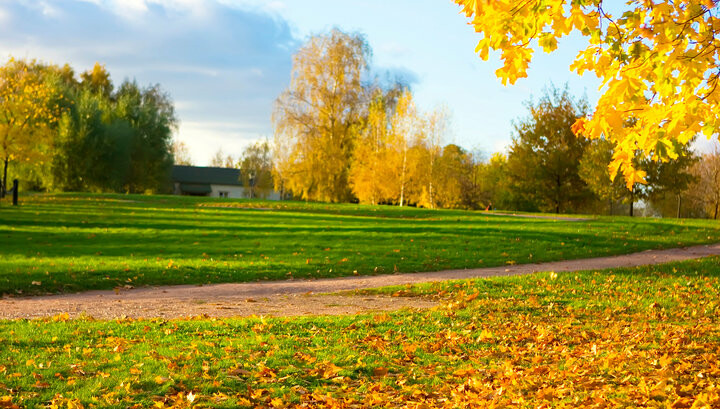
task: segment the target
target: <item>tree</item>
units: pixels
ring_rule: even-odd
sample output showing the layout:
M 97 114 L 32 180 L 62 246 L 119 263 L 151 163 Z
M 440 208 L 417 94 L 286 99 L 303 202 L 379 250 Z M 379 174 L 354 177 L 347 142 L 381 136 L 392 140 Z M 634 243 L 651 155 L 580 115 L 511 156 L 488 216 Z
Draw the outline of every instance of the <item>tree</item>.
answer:
M 572 1 L 566 0 L 519 1 L 511 0 L 454 0 L 471 19 L 474 29 L 482 35 L 476 49 L 482 59 L 488 59 L 490 50 L 500 51 L 503 66 L 495 72 L 505 85 L 525 76 L 537 43 L 546 53 L 557 49 L 557 39 L 576 31 L 588 39 L 588 47 L 580 52 L 570 68 L 580 74 L 589 71 L 595 73 L 602 81 L 605 90 L 591 116 L 579 119 L 574 128 L 575 132 L 593 139 L 605 138 L 615 145 L 610 175 L 621 171 L 629 189 L 637 182 L 643 182 L 645 174 L 633 165 L 637 149 L 647 156 L 652 153 L 660 160 L 675 159 L 679 153 L 674 142 L 685 145 L 700 132 L 708 137 L 717 137 L 720 123 L 720 71 L 716 68 L 720 56 L 720 19 L 716 12 L 717 0 L 677 1 L 673 0 L 631 1 L 621 6 L 613 1 L 613 7 L 622 7 L 622 14 L 614 17 L 604 7 L 608 2 L 601 0 Z M 625 126 L 632 119 L 633 126 Z
M 141 88 L 134 82 L 125 81 L 114 95 L 116 101 L 113 114 L 116 118 L 125 121 L 132 130 L 132 135 L 130 147 L 130 162 L 125 190 L 129 192 L 137 192 L 156 191 L 167 188 L 173 162 L 172 151 L 172 134 L 177 128 L 178 123 L 172 102 L 167 94 L 162 91 L 159 85 Z
M 413 180 L 418 175 L 417 166 L 422 158 L 422 152 L 410 149 L 417 143 L 423 126 L 419 126 L 420 120 L 414 102 L 412 94 L 409 89 L 405 89 L 403 94 L 399 97 L 395 111 L 390 120 L 390 132 L 388 144 L 388 153 L 386 159 L 386 164 L 393 175 L 395 183 L 391 188 L 393 201 L 403 207 L 406 203 L 408 198 L 411 194 L 410 190 L 413 184 Z M 415 193 L 419 196 L 419 191 Z
M 720 205 L 720 150 L 716 147 L 713 152 L 702 155 L 696 164 L 692 167 L 691 172 L 695 177 L 695 181 L 691 185 L 689 189 L 691 193 L 705 208 L 708 215 L 717 220 L 719 215 Z
M 600 200 L 609 202 L 609 214 L 613 215 L 615 208 L 615 204 L 619 202 L 626 202 L 630 204 L 632 210 L 633 204 L 629 202 L 632 198 L 629 190 L 625 187 L 625 182 L 619 174 L 611 178 L 608 166 L 612 158 L 613 152 L 613 143 L 603 138 L 602 138 L 594 140 L 587 146 L 579 164 L 579 175 L 589 188 Z
M 232 155 L 224 153 L 221 146 L 211 159 L 210 166 L 214 167 L 227 168 L 237 168 L 240 164 L 240 159 L 236 160 Z
M 586 100 L 573 101 L 566 88 L 562 91 L 553 87 L 546 91 L 536 105 L 531 100 L 526 104 L 530 113 L 529 117 L 515 124 L 515 133 L 508 157 L 508 169 L 513 185 L 525 199 L 524 210 L 534 210 L 531 206 L 558 213 L 572 209 L 576 209 L 588 199 L 588 188 L 578 174 L 578 166 L 588 141 L 578 137 L 572 132 L 571 127 L 577 117 L 583 115 L 587 108 Z
M 352 163 L 349 178 L 353 194 L 363 203 L 377 204 L 386 201 L 390 196 L 385 171 L 387 167 L 387 147 L 389 134 L 387 101 L 381 90 L 377 90 L 373 99 L 369 106 L 365 125 L 354 147 Z
M 272 173 L 271 149 L 269 141 L 260 141 L 246 147 L 239 162 L 239 167 L 241 171 L 241 176 L 245 190 L 245 194 L 250 198 L 267 198 L 272 191 L 273 186 Z
M 473 164 L 469 155 L 464 149 L 454 144 L 450 144 L 441 149 L 441 155 L 438 156 L 434 170 L 434 175 L 436 190 L 434 195 L 434 199 L 439 207 L 446 208 L 456 208 L 469 207 L 465 200 L 465 194 L 473 169 Z
M 479 150 L 476 149 L 465 152 L 465 173 L 461 179 L 462 191 L 462 207 L 469 209 L 483 209 L 487 208 L 489 201 L 485 195 L 483 189 L 483 179 L 486 175 L 484 173 L 484 154 Z
M 84 191 L 127 191 L 138 192 L 163 190 L 169 187 L 170 168 L 172 164 L 171 135 L 178 125 L 170 97 L 157 86 L 141 88 L 134 82 L 126 82 L 115 92 L 109 73 L 99 64 L 81 75 L 82 81 L 77 80 L 73 69 L 68 65 L 61 66 L 11 59 L 0 71 L 0 155 L 5 163 L 3 175 L 6 180 L 8 166 L 21 179 L 27 188 Z
M 440 107 L 420 118 L 418 124 L 424 130 L 419 134 L 422 139 L 417 142 L 423 144 L 427 152 L 426 169 L 425 182 L 426 186 L 423 187 L 423 197 L 422 204 L 427 207 L 432 208 L 437 207 L 439 200 L 436 193 L 441 186 L 438 180 L 441 176 L 437 168 L 437 163 L 441 155 L 445 154 L 442 145 L 445 138 L 449 124 L 449 110 L 445 107 Z M 451 171 L 452 167 L 443 169 L 446 171 Z M 465 154 L 463 150 L 455 145 L 459 149 L 463 152 L 461 156 Z M 461 194 L 456 198 L 459 202 Z M 446 181 L 448 175 L 444 175 Z
M 509 209 L 515 201 L 512 197 L 513 193 L 509 186 L 510 181 L 507 161 L 507 157 L 501 153 L 494 153 L 490 158 L 488 162 L 479 164 L 477 171 L 480 175 L 478 188 L 480 192 L 480 205 L 488 210 L 497 208 L 504 209 Z
M 112 116 L 112 103 L 106 96 L 83 87 L 73 98 L 74 104 L 62 117 L 56 136 L 52 166 L 53 183 L 51 188 L 67 191 L 121 191 L 127 180 L 130 164 L 130 148 L 133 136 L 133 130 L 128 122 Z
M 222 147 L 220 147 L 216 152 L 211 159 L 210 164 L 211 167 L 223 167 L 224 161 L 224 157 L 225 155 L 222 149 Z
M 104 66 L 97 62 L 96 62 L 92 69 L 84 72 L 81 75 L 81 85 L 95 93 L 108 97 L 113 93 L 113 85 L 109 73 Z
M 185 143 L 181 141 L 175 140 L 172 144 L 173 161 L 175 165 L 194 166 L 194 163 L 190 155 L 189 149 Z
M 286 187 L 285 182 L 292 173 L 292 148 L 292 141 L 275 132 L 271 148 L 272 164 L 272 177 L 275 189 L 279 194 L 280 200 L 284 200 L 289 196 Z
M 690 169 L 699 160 L 690 149 L 688 145 L 683 146 L 678 146 L 674 148 L 678 154 L 676 158 L 664 161 L 650 159 L 645 161 L 642 167 L 646 170 L 647 176 L 646 178 L 648 194 L 648 198 L 655 206 L 661 210 L 663 215 L 673 215 L 679 219 L 682 215 L 682 199 L 688 187 L 691 185 L 695 178 Z M 674 202 L 674 206 L 671 204 L 667 205 L 668 200 Z
M 349 167 L 353 146 L 361 124 L 364 94 L 362 80 L 368 66 L 370 50 L 364 38 L 358 34 L 348 34 L 334 28 L 329 34 L 313 36 L 294 56 L 290 85 L 276 100 L 273 119 L 276 134 L 289 141 L 291 153 L 287 159 L 287 172 L 283 172 L 283 185 L 304 199 L 338 202 L 348 200 L 352 195 L 349 186 Z
M 43 161 L 48 160 L 49 147 L 52 142 L 51 126 L 56 124 L 62 113 L 61 101 L 63 97 L 54 92 L 58 89 L 50 83 L 50 78 L 43 76 L 44 67 L 34 61 L 16 60 L 11 58 L 4 66 L 0 67 L 0 157 L 3 162 L 2 187 L 0 185 L 0 197 L 4 196 L 7 186 L 7 177 L 8 167 L 11 161 Z

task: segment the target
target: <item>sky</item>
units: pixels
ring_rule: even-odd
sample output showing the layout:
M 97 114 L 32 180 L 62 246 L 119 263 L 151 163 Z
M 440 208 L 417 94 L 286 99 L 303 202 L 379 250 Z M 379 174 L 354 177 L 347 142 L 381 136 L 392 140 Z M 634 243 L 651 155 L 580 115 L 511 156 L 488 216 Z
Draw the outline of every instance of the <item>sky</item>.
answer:
M 443 105 L 451 112 L 451 119 L 446 142 L 482 152 L 486 156 L 506 149 L 512 139 L 512 122 L 528 115 L 523 101 L 539 97 L 548 85 L 568 86 L 572 95 L 587 97 L 591 104 L 597 102 L 599 81 L 591 73 L 580 78 L 568 68 L 583 43 L 581 37 L 561 40 L 559 49 L 552 54 L 536 53 L 527 79 L 520 79 L 514 86 L 503 86 L 493 73 L 501 65 L 496 54 L 484 62 L 475 55 L 474 48 L 479 38 L 452 0 L 68 0 L 0 0 L 0 58 L 25 58 L 60 64 L 69 63 L 78 73 L 90 69 L 96 61 L 105 65 L 117 86 L 125 79 L 135 80 L 142 85 L 159 84 L 173 99 L 180 122 L 176 138 L 187 145 L 196 165 L 207 165 L 218 149 L 237 157 L 248 144 L 273 136 L 271 116 L 274 100 L 288 86 L 292 68 L 292 56 L 311 35 L 323 34 L 333 28 L 364 34 L 373 52 L 371 70 L 380 76 L 386 73 L 402 75 L 411 85 L 419 109 L 427 111 Z

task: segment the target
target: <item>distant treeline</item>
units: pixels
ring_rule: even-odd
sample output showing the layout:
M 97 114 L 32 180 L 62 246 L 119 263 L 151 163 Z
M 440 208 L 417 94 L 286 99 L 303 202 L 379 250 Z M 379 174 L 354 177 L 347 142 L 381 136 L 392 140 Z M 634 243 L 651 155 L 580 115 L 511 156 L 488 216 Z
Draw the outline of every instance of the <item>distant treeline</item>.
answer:
M 69 65 L 60 66 L 30 61 L 10 59 L 0 70 L 0 138 L 0 158 L 3 164 L 2 182 L 9 178 L 21 178 L 24 189 L 62 191 L 122 192 L 158 192 L 168 189 L 172 163 L 172 134 L 177 125 L 174 107 L 168 95 L 157 85 L 141 87 L 134 81 L 125 80 L 116 89 L 106 68 L 97 64 L 90 70 L 77 75 Z
M 672 151 L 681 153 L 676 159 L 660 162 L 657 154 L 634 158 L 635 167 L 646 174 L 646 183 L 629 187 L 608 166 L 615 152 L 613 144 L 604 139 L 592 140 L 576 137 L 571 128 L 576 119 L 588 113 L 588 102 L 572 98 L 567 89 L 549 88 L 539 100 L 525 102 L 530 115 L 515 122 L 512 143 L 507 154 L 496 154 L 488 159 L 453 144 L 445 144 L 448 116 L 443 108 L 425 114 L 415 107 L 412 92 L 400 81 L 368 80 L 371 50 L 362 35 L 345 33 L 336 29 L 327 34 L 313 37 L 295 54 L 290 86 L 277 98 L 273 120 L 275 127 L 272 172 L 276 189 L 289 192 L 301 199 L 322 201 L 376 203 L 430 207 L 583 213 L 634 214 L 635 203 L 642 202 L 646 212 L 668 216 L 717 217 L 720 200 L 720 167 L 717 153 L 698 157 L 685 146 L 674 146 Z M 482 112 L 478 112 L 477 124 L 482 124 Z
M 447 142 L 449 111 L 442 107 L 426 112 L 416 107 L 411 89 L 399 78 L 370 78 L 370 49 L 363 36 L 334 30 L 327 34 L 314 36 L 294 56 L 290 86 L 276 99 L 272 120 L 275 128 L 274 140 L 249 145 L 238 158 L 217 152 L 211 165 L 239 168 L 250 197 L 267 197 L 274 187 L 282 196 L 306 200 L 418 206 L 433 208 L 495 209 L 565 213 L 634 214 L 636 203 L 642 203 L 646 214 L 685 217 L 718 217 L 720 208 L 720 153 L 697 155 L 684 146 L 656 147 L 653 155 L 633 157 L 634 167 L 644 174 L 646 183 L 629 186 L 608 166 L 615 152 L 613 144 L 604 139 L 591 140 L 576 137 L 571 128 L 576 119 L 588 113 L 587 101 L 571 97 L 568 90 L 551 87 L 536 101 L 526 101 L 528 116 L 515 121 L 512 142 L 507 154 L 494 154 L 489 158 Z M 9 174 L 22 180 L 25 189 L 67 191 L 163 192 L 168 188 L 172 163 L 191 164 L 186 145 L 171 143 L 177 121 L 171 99 L 157 86 L 142 87 L 128 80 L 115 89 L 108 72 L 99 64 L 77 76 L 71 67 L 12 60 L 0 69 L 0 159 L 3 165 L 3 182 Z M 658 161 L 662 149 L 680 153 L 674 160 Z M 478 113 L 477 123 L 481 125 L 483 113 Z

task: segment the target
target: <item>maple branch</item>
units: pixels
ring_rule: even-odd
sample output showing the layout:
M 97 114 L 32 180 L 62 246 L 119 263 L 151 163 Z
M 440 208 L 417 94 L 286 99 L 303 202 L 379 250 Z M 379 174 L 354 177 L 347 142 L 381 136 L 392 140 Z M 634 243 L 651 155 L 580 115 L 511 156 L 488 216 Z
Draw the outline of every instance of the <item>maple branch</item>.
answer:
M 602 7 L 602 3 L 601 1 L 598 5 L 598 11 L 601 16 L 601 19 L 604 18 L 614 25 L 618 33 L 618 41 L 622 42 L 624 36 L 623 36 L 620 28 L 616 22 L 612 19 L 610 15 L 606 13 Z
M 717 71 L 712 78 L 708 80 L 708 83 L 712 82 L 712 87 L 710 91 L 704 96 L 699 100 L 704 101 L 708 98 L 708 97 L 714 93 L 718 85 L 718 84 L 720 77 L 720 71 Z
M 529 4 L 537 0 L 525 0 L 524 2 L 519 5 L 516 6 L 511 9 L 511 15 L 514 17 L 520 10 L 524 8 Z

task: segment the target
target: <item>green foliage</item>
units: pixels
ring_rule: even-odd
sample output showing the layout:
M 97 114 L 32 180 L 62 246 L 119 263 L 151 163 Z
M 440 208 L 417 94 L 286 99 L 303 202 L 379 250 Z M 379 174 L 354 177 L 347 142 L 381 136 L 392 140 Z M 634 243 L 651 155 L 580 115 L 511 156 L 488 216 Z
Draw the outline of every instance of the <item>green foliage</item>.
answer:
M 610 173 L 608 166 L 612 158 L 613 152 L 613 143 L 605 139 L 597 139 L 590 142 L 580 160 L 578 171 L 580 176 L 590 189 L 600 200 L 609 203 L 609 215 L 617 214 L 617 207 L 619 203 L 625 203 L 629 202 L 632 192 L 627 189 L 624 180 L 621 175 L 617 175 L 611 180 Z
M 449 144 L 442 148 L 442 154 L 438 157 L 433 176 L 434 181 L 433 185 L 436 190 L 436 198 L 438 206 L 444 208 L 470 208 L 474 207 L 474 201 L 471 195 L 473 194 L 473 176 L 474 164 L 471 157 L 464 149 L 457 145 L 453 144 Z
M 551 86 L 535 105 L 531 100 L 526 104 L 530 113 L 529 117 L 515 124 L 515 133 L 508 157 L 507 168 L 514 192 L 517 196 L 516 207 L 520 210 L 540 210 L 557 212 L 578 211 L 592 196 L 578 173 L 579 162 L 588 143 L 586 139 L 577 136 L 570 130 L 577 118 L 586 114 L 588 109 L 586 100 L 573 101 L 566 87 L 563 91 Z
M 272 177 L 272 167 L 270 146 L 268 141 L 259 141 L 254 144 L 247 146 L 244 151 L 239 164 L 243 184 L 246 188 L 246 196 L 249 198 L 255 198 L 266 199 L 272 191 L 274 185 Z
M 23 190 L 108 191 L 128 191 L 132 192 L 163 191 L 169 187 L 169 174 L 172 163 L 171 136 L 177 125 L 174 109 L 169 97 L 157 85 L 141 89 L 136 83 L 125 82 L 114 92 L 110 75 L 103 66 L 96 64 L 92 70 L 81 74 L 81 81 L 77 80 L 71 67 L 12 60 L 2 68 L 5 73 L 24 69 L 27 73 L 15 85 L 24 84 L 25 94 L 10 90 L 7 86 L 10 82 L 4 81 L 5 89 L 13 98 L 4 98 L 5 103 L 26 101 L 14 108 L 6 107 L 6 114 L 18 109 L 28 109 L 35 113 L 28 121 L 5 135 L 7 149 L 0 148 L 0 155 L 5 151 L 9 163 L 11 157 L 16 158 L 10 165 L 10 173 L 21 180 Z M 11 129 L 0 123 L 0 130 Z
M 136 193 L 166 191 L 169 186 L 168 182 L 173 162 L 172 151 L 172 133 L 176 128 L 178 123 L 172 102 L 167 94 L 162 91 L 158 84 L 142 89 L 134 82 L 125 81 L 113 97 L 117 100 L 113 116 L 127 122 L 133 131 L 130 146 L 130 161 L 128 178 L 124 187 L 127 192 Z
M 88 89 L 81 89 L 75 99 L 76 103 L 70 113 L 64 116 L 60 123 L 58 138 L 56 142 L 56 154 L 53 163 L 54 188 L 65 191 L 122 191 L 125 185 L 130 162 L 130 148 L 133 130 L 126 121 L 110 118 L 109 113 L 112 109 L 111 102 L 101 94 L 93 92 Z
M 481 162 L 476 165 L 476 172 L 479 174 L 478 179 L 479 181 L 478 186 L 480 201 L 479 200 L 480 207 L 490 210 L 495 208 L 502 209 L 513 209 L 514 200 L 509 185 L 510 181 L 508 176 L 507 161 L 507 156 L 495 152 L 487 162 Z
M 691 171 L 692 166 L 698 161 L 698 157 L 691 150 L 689 145 L 682 145 L 675 141 L 673 149 L 679 154 L 676 158 L 666 159 L 665 161 L 649 160 L 644 161 L 642 167 L 646 169 L 647 193 L 648 198 L 655 208 L 659 210 L 664 217 L 683 217 L 682 199 L 688 188 L 696 180 Z

